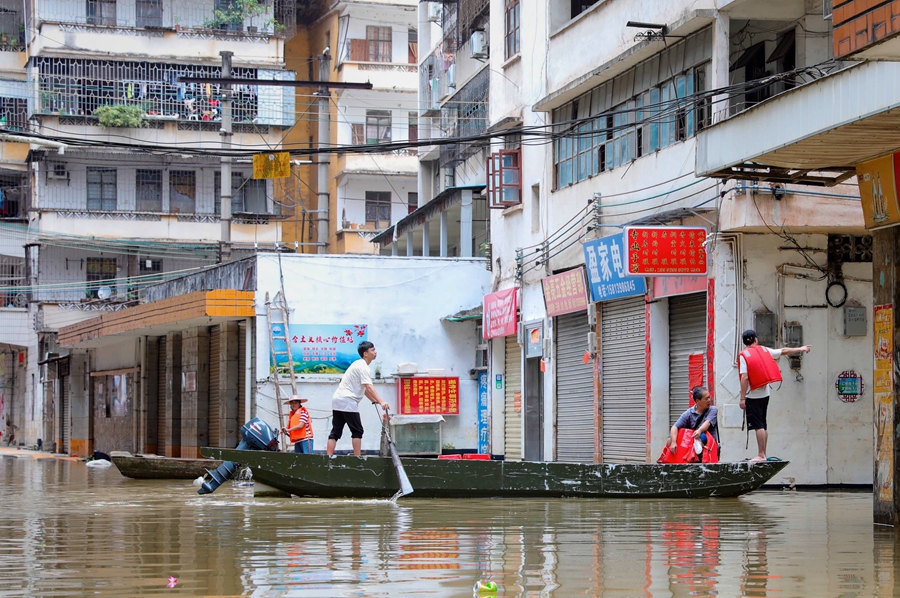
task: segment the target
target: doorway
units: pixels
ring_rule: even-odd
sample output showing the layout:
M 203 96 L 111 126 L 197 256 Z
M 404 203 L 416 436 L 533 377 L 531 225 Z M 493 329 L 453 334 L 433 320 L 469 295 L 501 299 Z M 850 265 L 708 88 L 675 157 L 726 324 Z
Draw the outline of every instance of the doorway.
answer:
M 525 359 L 524 410 L 524 461 L 543 461 L 543 374 L 540 369 L 541 357 Z

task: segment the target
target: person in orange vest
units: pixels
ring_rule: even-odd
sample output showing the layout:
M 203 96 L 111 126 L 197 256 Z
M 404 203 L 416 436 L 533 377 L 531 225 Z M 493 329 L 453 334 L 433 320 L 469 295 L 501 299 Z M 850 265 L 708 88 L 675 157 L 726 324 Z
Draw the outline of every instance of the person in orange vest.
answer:
M 309 411 L 301 404 L 308 401 L 308 399 L 294 395 L 284 403 L 290 406 L 291 410 L 288 417 L 288 427 L 282 428 L 282 432 L 290 435 L 290 439 L 295 445 L 295 453 L 313 454 L 313 431 Z
M 759 454 L 750 461 L 767 461 L 767 410 L 770 393 L 769 384 L 782 381 L 780 369 L 776 361 L 781 355 L 789 355 L 801 353 L 808 353 L 810 349 L 809 345 L 795 348 L 788 347 L 773 349 L 759 345 L 757 334 L 753 329 L 747 329 L 741 337 L 746 348 L 739 353 L 739 371 L 741 388 L 740 406 L 745 412 L 748 431 L 755 430 Z

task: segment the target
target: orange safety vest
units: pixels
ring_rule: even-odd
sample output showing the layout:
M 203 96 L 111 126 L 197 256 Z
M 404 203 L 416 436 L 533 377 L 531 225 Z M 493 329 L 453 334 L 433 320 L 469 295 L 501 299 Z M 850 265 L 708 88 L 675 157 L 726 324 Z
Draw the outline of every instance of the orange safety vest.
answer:
M 782 377 L 781 372 L 777 363 L 766 348 L 758 345 L 753 345 L 741 351 L 740 355 L 744 357 L 747 365 L 747 373 L 749 381 L 750 389 L 753 390 L 775 382 L 782 382 Z
M 306 413 L 307 421 L 306 426 L 296 429 L 290 430 L 290 440 L 295 443 L 304 440 L 313 438 L 313 432 L 311 424 L 311 419 L 308 410 L 302 406 L 298 409 L 292 410 L 289 415 L 289 423 L 288 428 L 293 428 L 300 425 L 302 413 Z

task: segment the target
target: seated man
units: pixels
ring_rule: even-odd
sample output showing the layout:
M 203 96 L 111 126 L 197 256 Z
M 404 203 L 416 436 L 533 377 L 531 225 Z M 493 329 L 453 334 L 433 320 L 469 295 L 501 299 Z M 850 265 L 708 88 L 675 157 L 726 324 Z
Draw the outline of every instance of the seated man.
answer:
M 718 462 L 718 447 L 719 439 L 717 421 L 717 408 L 711 405 L 711 395 L 707 389 L 700 385 L 692 389 L 692 397 L 695 404 L 683 413 L 672 427 L 667 445 L 672 453 L 676 451 L 678 444 L 678 437 L 679 429 L 685 428 L 693 430 L 692 437 L 699 440 L 706 450 L 714 446 L 714 453 L 705 458 L 700 459 L 705 462 Z M 710 435 L 715 442 L 710 444 Z

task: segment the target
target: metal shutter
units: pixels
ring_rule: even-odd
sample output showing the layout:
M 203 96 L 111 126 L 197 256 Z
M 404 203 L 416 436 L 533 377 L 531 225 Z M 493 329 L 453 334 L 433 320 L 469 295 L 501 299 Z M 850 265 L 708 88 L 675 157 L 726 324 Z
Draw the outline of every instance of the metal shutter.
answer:
M 504 428 L 505 438 L 505 460 L 521 461 L 523 457 L 523 450 L 522 433 L 523 423 L 521 410 L 522 406 L 521 349 L 515 335 L 506 337 L 505 361 L 505 424 Z M 515 410 L 515 393 L 519 393 L 519 411 Z
M 165 455 L 167 432 L 167 404 L 166 400 L 167 392 L 167 368 L 166 364 L 167 352 L 167 337 L 161 336 L 158 343 L 158 368 L 157 423 L 157 455 Z
M 61 420 L 60 424 L 61 434 L 61 453 L 69 454 L 70 421 L 69 376 L 61 376 L 58 381 L 60 389 L 61 401 Z
M 220 396 L 220 368 L 221 326 L 211 326 L 210 331 L 210 347 L 209 354 L 210 358 L 209 381 L 209 433 L 208 438 L 209 446 L 216 447 L 222 446 L 220 438 Z
M 600 348 L 602 364 L 601 391 L 602 461 L 608 463 L 647 462 L 646 421 L 646 379 L 645 298 L 639 297 L 605 302 L 601 304 L 601 344 Z
M 238 431 L 245 422 L 245 415 L 246 399 L 245 392 L 246 370 L 246 353 L 247 349 L 246 342 L 246 329 L 247 323 L 241 322 L 238 326 L 238 387 L 237 391 L 238 401 L 237 413 Z M 240 438 L 240 432 L 237 437 Z
M 669 298 L 669 353 L 670 357 L 669 376 L 669 424 L 673 425 L 681 414 L 689 407 L 689 379 L 688 360 L 690 353 L 706 352 L 706 292 L 691 294 Z
M 593 360 L 586 365 L 583 361 L 583 355 L 587 345 L 587 336 L 590 331 L 586 312 L 558 316 L 556 323 L 556 393 L 557 449 L 556 460 L 564 462 L 594 463 L 596 432 L 596 422 L 593 373 Z

